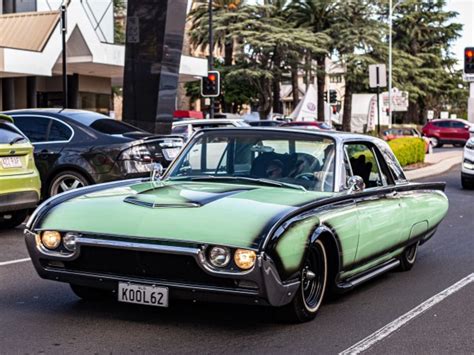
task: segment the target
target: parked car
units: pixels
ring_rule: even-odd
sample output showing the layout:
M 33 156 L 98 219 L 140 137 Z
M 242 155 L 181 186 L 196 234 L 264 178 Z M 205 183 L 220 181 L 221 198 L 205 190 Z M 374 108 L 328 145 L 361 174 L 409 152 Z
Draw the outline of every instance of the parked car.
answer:
M 238 119 L 200 119 L 196 120 L 185 120 L 177 121 L 173 122 L 172 129 L 172 134 L 178 135 L 182 136 L 186 141 L 197 131 L 206 128 L 215 128 L 238 127 L 243 127 L 250 126 L 244 120 Z
M 425 143 L 425 154 L 432 154 L 433 150 L 433 144 L 430 138 L 422 136 L 422 135 L 417 129 L 413 128 L 394 128 L 383 131 L 383 139 L 387 142 L 398 138 L 413 137 L 422 138 Z
M 432 143 L 434 147 L 441 147 L 445 144 L 452 144 L 458 146 L 462 146 L 466 143 L 470 136 L 469 131 L 470 126 L 466 123 L 459 121 L 461 120 L 438 119 L 430 121 L 423 127 L 422 131 L 423 135 L 431 139 Z
M 13 120 L 10 116 L 0 114 L 0 229 L 7 228 L 12 228 L 22 223 L 25 219 L 29 210 L 35 208 L 40 198 L 40 193 L 41 185 L 38 171 L 35 166 L 33 155 L 33 147 L 26 137 L 14 126 Z
M 203 129 L 195 134 L 161 179 L 125 181 L 89 187 L 58 196 L 41 206 L 29 220 L 25 234 L 28 249 L 35 267 L 41 277 L 69 283 L 76 294 L 83 299 L 114 298 L 119 301 L 165 307 L 180 299 L 228 301 L 273 306 L 293 320 L 306 321 L 315 317 L 326 294 L 350 290 L 363 282 L 392 269 L 409 270 L 415 263 L 419 246 L 432 237 L 448 211 L 448 201 L 444 193 L 445 183 L 412 183 L 407 181 L 402 169 L 389 147 L 383 140 L 367 136 L 323 131 L 302 131 L 278 128 L 234 128 L 230 129 Z
M 35 110 L 22 110 L 8 112 L 14 119 L 17 126 L 29 139 L 35 147 L 35 159 L 41 178 L 43 186 L 43 196 L 46 197 L 87 185 L 123 179 L 148 176 L 153 162 L 159 161 L 163 166 L 168 166 L 182 146 L 183 142 L 179 136 L 156 136 L 123 122 L 117 121 L 101 114 L 80 110 L 42 109 Z
M 307 129 L 326 130 L 332 130 L 332 127 L 328 124 L 324 122 L 314 121 L 291 121 L 293 122 L 288 122 L 283 124 L 282 127 L 296 128 L 301 129 Z
M 461 182 L 464 189 L 474 189 L 474 138 L 470 138 L 467 142 L 464 148 L 463 157 L 463 162 L 461 172 Z

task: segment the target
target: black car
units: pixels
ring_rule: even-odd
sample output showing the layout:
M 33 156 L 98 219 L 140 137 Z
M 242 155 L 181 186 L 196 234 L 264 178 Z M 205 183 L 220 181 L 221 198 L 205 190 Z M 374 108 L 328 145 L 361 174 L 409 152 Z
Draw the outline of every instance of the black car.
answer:
M 17 127 L 28 137 L 35 147 L 34 155 L 37 167 L 40 173 L 43 189 L 43 197 L 47 197 L 83 186 L 116 180 L 148 176 L 154 162 L 159 162 L 165 167 L 169 165 L 182 147 L 183 139 L 178 136 L 157 136 L 128 124 L 98 113 L 80 110 L 43 109 L 9 111 L 8 115 L 12 116 Z

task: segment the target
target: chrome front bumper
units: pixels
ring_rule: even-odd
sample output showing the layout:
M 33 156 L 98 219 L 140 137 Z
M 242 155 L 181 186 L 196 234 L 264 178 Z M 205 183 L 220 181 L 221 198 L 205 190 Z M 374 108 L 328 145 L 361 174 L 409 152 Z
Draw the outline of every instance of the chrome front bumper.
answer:
M 37 240 L 37 234 L 25 229 L 26 244 L 33 263 L 38 273 L 42 278 L 100 288 L 116 291 L 118 282 L 125 282 L 165 286 L 170 288 L 171 295 L 176 294 L 177 298 L 225 301 L 236 303 L 267 304 L 274 306 L 282 306 L 288 304 L 293 298 L 299 288 L 300 281 L 296 280 L 292 282 L 283 283 L 274 263 L 269 256 L 264 253 L 259 253 L 255 267 L 245 272 L 227 272 L 214 270 L 202 262 L 202 249 L 193 247 L 164 245 L 83 237 L 77 238 L 76 242 L 77 248 L 75 252 L 67 255 L 49 251 L 42 246 Z M 81 254 L 81 247 L 98 247 L 165 254 L 185 255 L 193 257 L 198 265 L 204 272 L 213 277 L 232 279 L 239 282 L 239 287 L 226 287 L 171 280 L 137 278 L 100 272 L 90 272 L 67 270 L 61 267 L 61 263 L 78 259 Z M 245 281 L 258 287 L 247 288 L 240 286 L 240 281 Z

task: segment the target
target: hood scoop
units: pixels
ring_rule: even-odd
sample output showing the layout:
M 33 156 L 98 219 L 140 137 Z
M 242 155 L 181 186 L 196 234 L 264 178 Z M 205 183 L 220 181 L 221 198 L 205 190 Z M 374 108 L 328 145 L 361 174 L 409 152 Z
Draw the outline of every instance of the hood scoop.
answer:
M 127 196 L 123 201 L 127 203 L 149 208 L 197 208 L 213 202 L 245 191 L 252 190 L 252 188 L 246 188 L 230 189 L 218 191 L 208 191 L 200 189 L 194 189 L 176 185 L 171 185 L 148 190 L 131 196 Z

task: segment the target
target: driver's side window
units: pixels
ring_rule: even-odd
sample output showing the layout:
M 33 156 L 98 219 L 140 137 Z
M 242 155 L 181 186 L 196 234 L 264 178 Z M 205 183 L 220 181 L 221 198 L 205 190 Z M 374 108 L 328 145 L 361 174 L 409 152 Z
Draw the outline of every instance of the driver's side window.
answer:
M 353 176 L 360 176 L 363 180 L 366 188 L 373 188 L 387 185 L 387 180 L 385 175 L 380 170 L 380 166 L 376 154 L 373 147 L 365 143 L 361 143 L 350 143 L 345 145 L 345 149 L 350 169 L 349 169 Z

